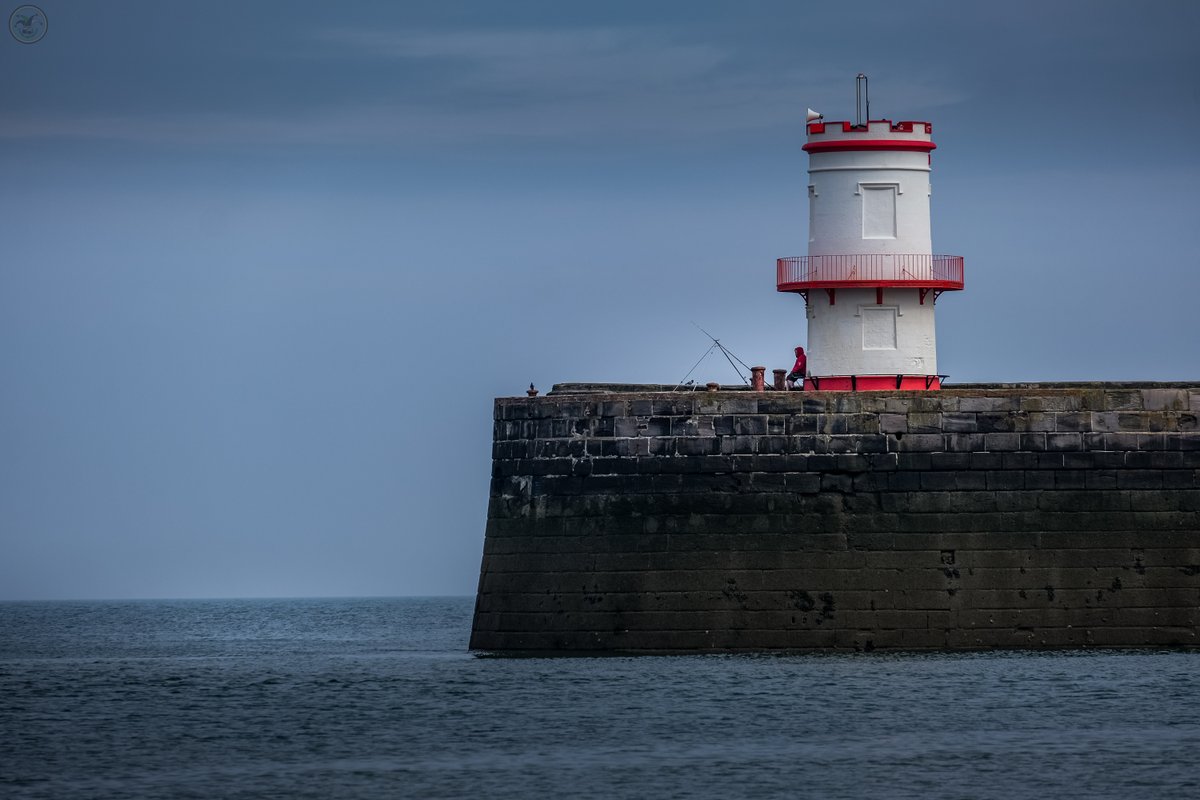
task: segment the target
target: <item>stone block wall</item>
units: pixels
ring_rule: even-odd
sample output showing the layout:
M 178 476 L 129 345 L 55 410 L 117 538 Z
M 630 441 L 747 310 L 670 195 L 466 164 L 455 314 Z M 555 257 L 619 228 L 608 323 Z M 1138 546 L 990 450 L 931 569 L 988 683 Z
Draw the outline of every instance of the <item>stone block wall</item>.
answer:
M 495 403 L 493 480 L 471 648 L 498 651 L 616 651 L 645 652 L 840 649 L 947 649 L 1198 645 L 1200 637 L 1200 385 L 1042 384 L 955 387 L 932 393 L 670 392 L 607 391 L 605 387 L 563 386 L 545 398 L 500 398 Z

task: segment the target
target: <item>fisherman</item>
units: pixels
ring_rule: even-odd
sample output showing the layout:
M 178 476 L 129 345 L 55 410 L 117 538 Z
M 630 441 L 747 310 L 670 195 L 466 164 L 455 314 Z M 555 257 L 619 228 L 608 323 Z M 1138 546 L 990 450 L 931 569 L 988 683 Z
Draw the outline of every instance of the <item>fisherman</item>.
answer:
M 807 358 L 803 347 L 797 346 L 795 349 L 796 360 L 791 371 L 786 377 L 786 385 L 788 390 L 792 390 L 796 388 L 796 382 L 799 381 L 801 391 L 804 387 L 804 380 L 807 373 Z

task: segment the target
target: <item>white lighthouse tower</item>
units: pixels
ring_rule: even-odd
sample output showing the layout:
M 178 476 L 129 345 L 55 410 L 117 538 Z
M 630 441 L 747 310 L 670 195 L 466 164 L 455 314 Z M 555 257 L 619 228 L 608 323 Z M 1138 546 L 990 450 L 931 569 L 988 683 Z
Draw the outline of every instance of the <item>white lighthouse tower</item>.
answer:
M 937 369 L 934 305 L 942 291 L 963 289 L 963 258 L 932 253 L 930 219 L 931 128 L 930 122 L 874 120 L 862 112 L 867 86 L 866 76 L 857 77 L 858 112 L 856 122 L 826 122 L 812 111 L 807 126 L 809 225 L 808 256 L 777 260 L 777 290 L 798 293 L 805 299 L 808 328 L 808 373 L 806 390 L 938 389 L 942 381 Z

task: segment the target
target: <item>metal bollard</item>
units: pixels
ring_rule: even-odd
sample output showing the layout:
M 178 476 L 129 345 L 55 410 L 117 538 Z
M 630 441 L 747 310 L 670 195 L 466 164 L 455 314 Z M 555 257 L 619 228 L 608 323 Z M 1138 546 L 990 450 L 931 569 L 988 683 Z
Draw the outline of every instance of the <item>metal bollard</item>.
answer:
M 763 366 L 754 366 L 750 368 L 751 370 L 751 389 L 756 392 L 761 392 L 765 391 L 765 372 L 766 368 Z

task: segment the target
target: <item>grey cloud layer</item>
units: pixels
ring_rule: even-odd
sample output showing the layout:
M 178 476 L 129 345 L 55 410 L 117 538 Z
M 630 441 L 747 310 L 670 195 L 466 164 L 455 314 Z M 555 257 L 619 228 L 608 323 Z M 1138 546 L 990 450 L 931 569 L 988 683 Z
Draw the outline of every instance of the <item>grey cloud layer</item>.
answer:
M 831 87 L 846 82 L 845 70 L 831 66 L 805 67 L 788 59 L 748 61 L 735 47 L 675 41 L 664 29 L 601 28 L 554 30 L 391 31 L 342 29 L 313 32 L 314 47 L 296 46 L 293 58 L 276 54 L 266 72 L 321 72 L 335 67 L 357 77 L 345 94 L 327 94 L 286 107 L 284 79 L 250 81 L 248 90 L 229 93 L 220 101 L 197 89 L 196 110 L 164 109 L 125 102 L 108 112 L 16 111 L 0 119 L 0 137 L 88 139 L 187 145 L 389 143 L 399 146 L 478 142 L 493 137 L 572 138 L 587 142 L 596 137 L 677 137 L 702 128 L 709 133 L 794 125 L 805 104 L 831 98 Z M 935 80 L 907 85 L 894 103 L 922 108 L 958 102 L 964 94 Z

